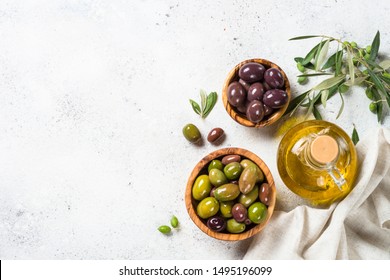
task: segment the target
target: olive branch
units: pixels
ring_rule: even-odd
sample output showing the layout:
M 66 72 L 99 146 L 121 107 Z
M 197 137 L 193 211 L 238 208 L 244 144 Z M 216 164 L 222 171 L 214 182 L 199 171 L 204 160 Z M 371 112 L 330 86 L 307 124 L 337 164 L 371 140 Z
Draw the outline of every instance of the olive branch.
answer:
M 343 95 L 353 86 L 361 86 L 365 88 L 366 95 L 371 101 L 369 108 L 371 112 L 377 114 L 377 120 L 381 123 L 390 106 L 390 74 L 388 70 L 390 67 L 390 60 L 379 61 L 378 55 L 380 43 L 380 33 L 378 30 L 371 44 L 366 47 L 359 47 L 357 43 L 345 41 L 332 37 L 323 35 L 317 35 L 301 36 L 292 38 L 289 40 L 300 40 L 314 38 L 321 38 L 321 41 L 308 52 L 305 57 L 298 57 L 294 58 L 297 64 L 297 68 L 302 74 L 298 75 L 298 83 L 305 84 L 310 77 L 317 76 L 331 76 L 310 89 L 298 95 L 291 101 L 285 114 L 293 115 L 300 106 L 306 109 L 306 116 L 313 114 L 316 119 L 323 119 L 317 107 L 321 105 L 325 108 L 327 100 L 338 94 L 340 98 L 341 103 L 337 118 L 342 114 L 345 104 Z M 337 49 L 335 53 L 328 56 L 330 45 L 335 43 L 337 44 Z M 387 110 L 383 110 L 386 105 Z

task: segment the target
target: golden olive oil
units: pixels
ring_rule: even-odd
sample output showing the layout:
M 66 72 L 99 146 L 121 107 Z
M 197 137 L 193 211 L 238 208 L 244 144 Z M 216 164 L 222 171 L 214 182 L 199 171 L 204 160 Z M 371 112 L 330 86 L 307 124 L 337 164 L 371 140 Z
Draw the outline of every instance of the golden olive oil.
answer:
M 328 206 L 335 201 L 341 200 L 352 190 L 355 179 L 357 175 L 357 157 L 355 148 L 349 136 L 339 127 L 331 123 L 325 121 L 309 120 L 301 123 L 289 130 L 283 138 L 279 146 L 277 163 L 279 172 L 282 179 L 289 189 L 298 195 L 306 199 L 314 205 Z

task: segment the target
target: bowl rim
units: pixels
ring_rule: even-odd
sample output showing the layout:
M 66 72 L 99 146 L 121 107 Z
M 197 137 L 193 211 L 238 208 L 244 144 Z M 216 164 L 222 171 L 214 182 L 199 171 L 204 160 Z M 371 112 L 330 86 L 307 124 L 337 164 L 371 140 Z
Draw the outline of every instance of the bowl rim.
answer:
M 254 127 L 258 128 L 268 126 L 272 124 L 281 118 L 287 109 L 289 105 L 291 98 L 291 89 L 290 84 L 288 78 L 286 74 L 281 67 L 274 63 L 268 60 L 261 58 L 253 58 L 251 59 L 243 60 L 230 70 L 227 76 L 223 85 L 222 92 L 222 100 L 225 108 L 230 117 L 237 122 L 242 125 L 249 127 Z M 233 79 L 237 79 L 239 69 L 245 64 L 250 62 L 254 62 L 262 64 L 270 68 L 276 68 L 280 71 L 283 76 L 285 83 L 285 90 L 287 94 L 288 99 L 285 105 L 272 114 L 268 118 L 264 119 L 258 123 L 254 123 L 248 120 L 243 114 L 238 112 L 234 107 L 229 104 L 227 97 L 227 90 L 229 85 Z
M 273 177 L 268 167 L 262 159 L 252 152 L 245 149 L 234 147 L 229 147 L 216 150 L 203 157 L 196 165 L 192 171 L 187 182 L 185 194 L 185 201 L 187 212 L 192 220 L 198 228 L 209 236 L 220 240 L 229 241 L 234 241 L 247 239 L 260 232 L 268 223 L 273 213 L 276 202 L 276 189 Z M 205 224 L 198 216 L 195 211 L 195 208 L 193 204 L 192 192 L 192 188 L 195 181 L 200 172 L 208 165 L 211 160 L 227 155 L 231 155 L 232 154 L 237 154 L 248 159 L 249 159 L 257 164 L 263 172 L 267 182 L 272 190 L 271 195 L 271 201 L 269 204 L 266 219 L 261 223 L 242 233 L 236 234 L 215 232 L 208 228 Z

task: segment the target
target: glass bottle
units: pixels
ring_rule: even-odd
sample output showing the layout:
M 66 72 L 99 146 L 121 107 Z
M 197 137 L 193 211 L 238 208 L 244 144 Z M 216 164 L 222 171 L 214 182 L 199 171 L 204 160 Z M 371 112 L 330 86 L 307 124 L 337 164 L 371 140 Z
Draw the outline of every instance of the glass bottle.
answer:
M 316 120 L 309 120 L 301 123 L 289 130 L 282 139 L 279 146 L 277 158 L 277 162 L 279 173 L 283 181 L 290 190 L 309 201 L 312 205 L 327 206 L 334 202 L 342 199 L 352 190 L 357 174 L 357 156 L 355 147 L 350 138 L 341 128 L 329 122 Z

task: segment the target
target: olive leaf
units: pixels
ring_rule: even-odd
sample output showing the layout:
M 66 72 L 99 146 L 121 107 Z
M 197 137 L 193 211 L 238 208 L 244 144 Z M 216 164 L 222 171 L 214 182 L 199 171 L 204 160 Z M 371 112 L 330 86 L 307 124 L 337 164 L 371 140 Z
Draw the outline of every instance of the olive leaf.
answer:
M 306 120 L 313 111 L 314 107 L 314 103 L 312 99 L 311 100 L 309 96 L 309 104 L 305 117 Z
M 322 67 L 322 70 L 328 69 L 329 68 L 335 66 L 336 62 L 336 60 L 337 56 L 338 56 L 342 55 L 343 51 L 341 49 L 339 52 L 338 50 L 335 54 L 331 55 Z
M 378 64 L 381 68 L 382 70 L 386 70 L 390 68 L 390 60 L 385 60 L 383 61 Z
M 314 87 L 313 90 L 317 90 L 322 91 L 320 90 L 328 89 L 334 86 L 344 80 L 345 76 L 344 74 L 339 76 L 330 78 L 323 81 L 319 84 Z
M 312 38 L 319 37 L 324 37 L 320 35 L 307 35 L 305 36 L 301 36 L 290 38 L 289 41 L 295 40 L 299 40 Z
M 321 102 L 324 108 L 326 107 L 326 103 L 328 99 L 329 94 L 329 90 L 327 89 L 322 91 L 321 92 Z
M 318 71 L 324 63 L 329 49 L 329 45 L 330 39 L 326 40 L 324 44 L 323 44 L 321 48 L 317 53 L 315 63 L 315 70 Z
M 206 118 L 209 114 L 215 105 L 217 101 L 217 97 L 218 97 L 216 92 L 211 92 L 207 97 L 205 109 L 203 113 L 204 118 Z
M 352 136 L 352 140 L 355 146 L 359 141 L 360 139 L 359 140 L 359 136 L 356 129 L 355 124 L 353 129 Z
M 192 106 L 192 107 L 195 112 L 196 113 L 200 115 L 201 114 L 201 110 L 199 104 L 193 100 L 191 98 L 189 101 Z
M 335 60 L 335 76 L 337 76 L 341 73 L 343 58 L 343 52 L 341 51 L 342 52 L 336 53 Z
M 303 64 L 304 58 L 300 57 L 296 57 L 294 58 L 295 62 L 300 63 L 303 65 L 304 65 L 305 68 L 309 69 L 314 70 L 314 65 L 310 62 L 309 62 L 305 64 Z
M 376 101 L 377 107 L 377 119 L 379 123 L 382 123 L 383 119 L 383 106 L 381 96 L 375 87 L 372 87 L 371 90 L 373 92 L 373 96 L 375 103 Z
M 386 90 L 384 86 L 377 75 L 369 68 L 367 68 L 367 70 L 370 76 L 371 81 L 375 84 L 376 87 L 384 94 L 386 94 Z M 389 105 L 390 107 L 390 104 Z
M 354 84 L 355 74 L 354 70 L 353 57 L 352 52 L 348 47 L 347 49 L 347 57 L 349 73 L 349 77 L 351 81 L 352 84 Z
M 317 76 L 330 75 L 334 75 L 331 73 L 322 72 L 320 73 L 313 73 L 305 74 L 297 75 L 297 77 L 310 77 Z
M 201 89 L 200 91 L 201 103 L 201 111 L 204 112 L 206 106 L 207 94 L 205 90 Z
M 367 81 L 368 76 L 364 76 L 356 78 L 355 78 L 353 83 L 351 79 L 350 79 L 343 83 L 345 85 L 350 87 L 354 85 L 358 85 L 365 81 L 366 79 Z
M 322 120 L 322 117 L 319 111 L 316 107 L 315 105 L 313 108 L 313 114 L 315 118 L 315 119 L 320 120 Z
M 329 91 L 329 95 L 328 93 L 327 100 L 328 100 L 336 94 L 338 90 L 338 88 L 341 83 L 341 82 L 338 84 L 337 84 L 334 86 L 328 89 Z M 321 101 L 322 100 L 318 99 L 315 104 L 316 106 L 320 105 Z
M 344 99 L 341 93 L 339 93 L 339 94 L 341 98 L 341 102 L 342 101 L 337 117 L 335 118 L 338 119 L 342 113 L 344 108 Z
M 312 90 L 310 90 L 303 93 L 298 96 L 297 96 L 291 100 L 284 114 L 285 115 L 289 114 L 291 112 L 292 115 L 295 111 L 302 103 L 307 97 L 311 91 Z
M 303 64 L 301 65 L 307 66 L 305 65 L 311 62 L 311 61 L 314 57 L 319 49 L 324 45 L 326 41 L 322 41 L 310 50 L 308 54 L 306 55 L 304 59 L 301 63 Z
M 378 30 L 375 36 L 371 45 L 371 51 L 369 60 L 372 61 L 374 61 L 378 54 L 380 43 L 380 33 Z

